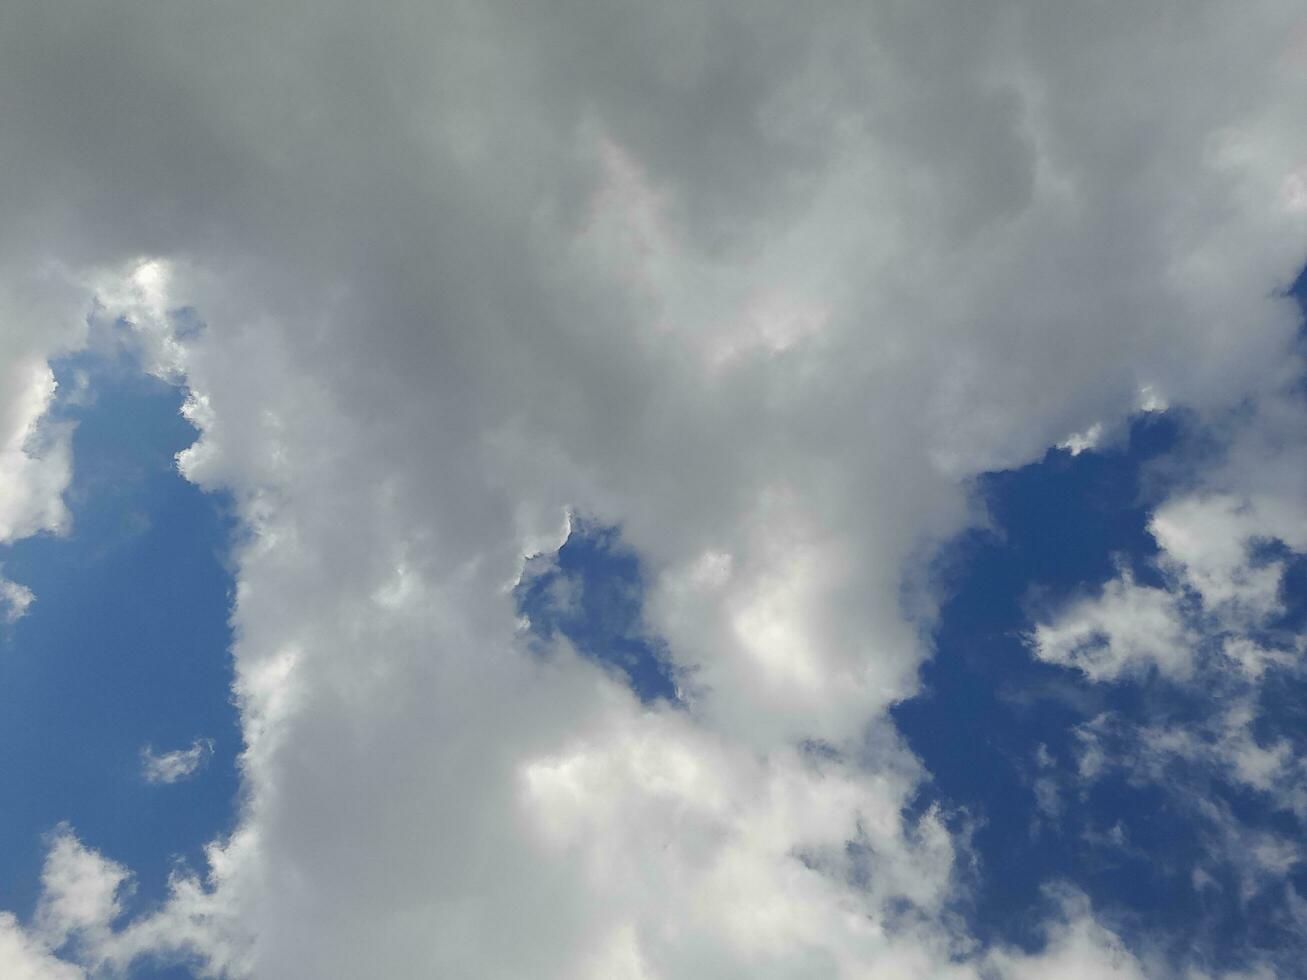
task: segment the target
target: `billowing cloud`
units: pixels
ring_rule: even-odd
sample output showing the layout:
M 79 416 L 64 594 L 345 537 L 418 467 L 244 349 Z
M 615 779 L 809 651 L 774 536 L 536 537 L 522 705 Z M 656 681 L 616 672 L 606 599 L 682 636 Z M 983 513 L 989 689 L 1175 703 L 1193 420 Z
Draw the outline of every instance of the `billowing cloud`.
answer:
M 60 828 L 51 841 L 42 873 L 42 897 L 36 913 L 36 929 L 51 948 L 58 948 L 74 940 L 94 946 L 103 942 L 112 924 L 120 915 L 119 893 L 129 876 L 127 869 L 86 848 L 68 828 Z
M 7 978 L 14 980 L 82 980 L 86 975 L 78 966 L 58 959 L 36 940 L 25 932 L 13 915 L 7 912 L 0 912 L 0 971 Z
M 977 976 L 984 958 L 949 911 L 965 849 L 936 814 L 904 815 L 923 774 L 886 719 L 886 708 L 914 691 L 933 605 L 923 559 L 974 518 L 966 481 L 984 469 L 1020 464 L 1074 432 L 1111 431 L 1146 398 L 1184 405 L 1206 420 L 1293 375 L 1298 310 L 1279 293 L 1303 263 L 1307 224 L 1286 184 L 1307 153 L 1307 78 L 1284 50 L 1298 7 L 1288 2 L 1059 6 L 999 1 L 946 12 L 919 6 L 571 2 L 534 11 L 507 4 L 120 4 L 112 6 L 10 3 L 0 24 L 7 160 L 0 181 L 6 289 L 58 261 L 95 317 L 131 321 L 155 371 L 184 383 L 200 439 L 178 459 L 187 479 L 232 493 L 247 534 L 236 548 L 235 685 L 246 743 L 239 829 L 211 849 L 208 879 L 179 878 L 166 908 L 99 938 L 98 963 L 121 965 L 148 949 L 190 949 L 215 973 L 276 977 L 475 975 L 480 977 Z M 619 527 L 650 573 L 644 615 L 683 679 L 683 706 L 649 705 L 563 643 L 543 652 L 523 636 L 511 593 L 528 557 L 556 550 L 573 512 Z M 1087 921 L 1054 934 L 1050 955 L 1133 963 Z

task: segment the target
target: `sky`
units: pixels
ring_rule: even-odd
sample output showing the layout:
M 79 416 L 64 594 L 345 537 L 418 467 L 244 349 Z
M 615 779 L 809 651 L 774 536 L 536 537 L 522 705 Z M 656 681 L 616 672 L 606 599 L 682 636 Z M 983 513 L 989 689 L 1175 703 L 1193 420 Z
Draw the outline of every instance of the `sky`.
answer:
M 634 980 L 816 978 L 1262 980 L 1307 972 L 1307 17 L 1288 0 L 1058 4 L 735 3 L 316 3 L 15 0 L 0 10 L 0 811 L 0 977 L 31 980 L 444 977 Z

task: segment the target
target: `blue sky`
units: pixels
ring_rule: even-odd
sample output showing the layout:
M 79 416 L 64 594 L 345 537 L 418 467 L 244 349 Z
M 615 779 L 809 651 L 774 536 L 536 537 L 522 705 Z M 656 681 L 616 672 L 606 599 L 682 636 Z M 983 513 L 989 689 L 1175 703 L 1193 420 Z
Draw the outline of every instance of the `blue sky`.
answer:
M 0 769 L 7 779 L 0 816 L 0 905 L 30 916 L 38 900 L 46 836 L 64 823 L 136 871 L 132 910 L 155 906 L 165 897 L 168 874 L 178 862 L 202 863 L 202 846 L 232 826 L 239 789 L 235 765 L 241 741 L 231 694 L 229 615 L 232 583 L 226 562 L 234 530 L 227 501 L 202 492 L 178 475 L 173 456 L 195 439 L 194 429 L 178 414 L 182 395 L 177 388 L 145 374 L 122 337 L 110 331 L 87 351 L 61 359 L 53 365 L 61 389 L 48 415 L 51 424 L 73 423 L 74 476 L 64 495 L 73 519 L 68 534 L 27 538 L 3 549 L 4 572 L 39 595 L 22 618 L 5 627 L 0 665 Z M 197 739 L 212 739 L 213 752 L 194 774 L 172 784 L 152 784 L 144 776 L 141 754 L 148 745 L 157 753 L 188 748 Z M 169 976 L 141 969 L 139 976 Z
M 1163 464 L 1186 449 L 1185 420 L 1145 416 L 1132 422 L 1127 445 L 1103 452 L 1050 451 L 1043 461 L 1015 471 L 984 476 L 978 488 L 994 517 L 994 529 L 970 533 L 940 556 L 941 574 L 954 594 L 943 608 L 936 636 L 936 655 L 922 673 L 926 692 L 894 709 L 898 726 L 933 776 L 924 797 L 961 809 L 978 822 L 973 837 L 980 860 L 979 885 L 968 912 L 981 936 L 1037 945 L 1041 889 L 1054 879 L 1075 882 L 1129 936 L 1143 929 L 1162 932 L 1177 958 L 1198 951 L 1208 964 L 1226 969 L 1245 967 L 1269 948 L 1296 956 L 1302 942 L 1293 922 L 1275 922 L 1282 897 L 1275 893 L 1244 901 L 1232 879 L 1205 893 L 1192 884 L 1189 873 L 1204 860 L 1206 827 L 1163 787 L 1135 784 L 1122 773 L 1080 790 L 1076 779 L 1077 726 L 1107 711 L 1145 723 L 1163 718 L 1194 719 L 1211 710 L 1212 690 L 1176 687 L 1155 676 L 1106 685 L 1094 684 L 1075 671 L 1033 659 L 1025 638 L 1035 611 L 1107 583 L 1126 564 L 1141 582 L 1156 576 L 1156 546 L 1147 532 L 1147 513 L 1176 477 Z M 1248 826 L 1271 826 L 1294 838 L 1304 831 L 1299 821 L 1267 799 L 1224 782 L 1217 773 L 1199 773 L 1200 791 L 1227 798 Z M 1280 699 L 1260 716 L 1261 738 L 1300 737 L 1301 680 L 1285 676 L 1283 683 L 1299 693 Z M 1050 776 L 1063 792 L 1058 813 L 1040 812 L 1036 781 Z M 1285 581 L 1286 621 L 1300 620 L 1307 599 Z M 1297 556 L 1291 574 L 1300 576 L 1303 558 Z M 1120 842 L 1109 836 L 1117 827 L 1125 836 Z M 1293 875 L 1299 888 L 1307 868 Z

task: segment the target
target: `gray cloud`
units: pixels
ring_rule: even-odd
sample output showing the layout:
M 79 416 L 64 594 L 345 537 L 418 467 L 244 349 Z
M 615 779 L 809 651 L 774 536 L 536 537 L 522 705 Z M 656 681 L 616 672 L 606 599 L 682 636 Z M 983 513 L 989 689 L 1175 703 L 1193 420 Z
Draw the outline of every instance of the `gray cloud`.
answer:
M 1296 6 L 978 4 L 959 10 L 884 5 L 614 4 L 168 4 L 140 1 L 111 6 L 13 2 L 0 17 L 5 289 L 54 264 L 73 286 L 64 306 L 133 320 L 155 371 L 185 381 L 201 438 L 180 460 L 187 478 L 234 493 L 251 537 L 238 551 L 236 686 L 247 744 L 240 829 L 212 849 L 209 881 L 178 879 L 170 906 L 103 939 L 101 963 L 124 963 L 148 948 L 198 949 L 215 972 L 271 977 L 459 975 L 561 977 L 975 975 L 974 948 L 945 915 L 959 849 L 934 815 L 909 823 L 901 812 L 922 774 L 883 717 L 886 707 L 914 690 L 933 598 L 915 584 L 925 554 L 972 520 L 965 480 L 984 468 L 1014 465 L 1097 423 L 1111 430 L 1150 394 L 1212 414 L 1289 375 L 1296 310 L 1275 295 L 1304 260 L 1304 216 L 1293 182 L 1307 157 L 1307 78 L 1284 46 Z M 572 510 L 618 526 L 653 576 L 646 613 L 694 684 L 683 711 L 648 707 L 568 650 L 540 661 L 519 635 L 510 592 L 527 556 L 553 550 Z M 1069 927 L 1055 955 L 1105 955 L 1103 933 L 1089 922 Z M 852 839 L 871 855 L 867 888 L 839 864 Z M 195 306 L 208 329 L 178 337 L 169 309 Z M 812 738 L 837 749 L 821 762 L 796 748 Z M 888 929 L 889 910 L 907 903 L 914 925 Z

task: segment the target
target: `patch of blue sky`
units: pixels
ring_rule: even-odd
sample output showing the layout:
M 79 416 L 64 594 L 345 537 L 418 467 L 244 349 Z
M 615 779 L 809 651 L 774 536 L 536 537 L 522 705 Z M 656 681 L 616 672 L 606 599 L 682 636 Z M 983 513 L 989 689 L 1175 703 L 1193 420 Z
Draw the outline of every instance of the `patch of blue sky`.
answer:
M 959 830 L 969 828 L 978 864 L 964 914 L 978 939 L 1036 950 L 1044 943 L 1043 922 L 1057 910 L 1053 882 L 1065 882 L 1089 895 L 1099 915 L 1130 940 L 1168 944 L 1176 962 L 1198 958 L 1214 968 L 1234 968 L 1296 949 L 1293 922 L 1276 908 L 1281 892 L 1243 893 L 1236 871 L 1213 860 L 1212 827 L 1188 803 L 1200 798 L 1221 804 L 1245 828 L 1301 837 L 1303 829 L 1292 814 L 1204 766 L 1176 766 L 1164 785 L 1110 771 L 1087 783 L 1076 774 L 1083 726 L 1103 713 L 1126 722 L 1196 726 L 1211 715 L 1212 689 L 1177 686 L 1156 675 L 1104 684 L 1032 656 L 1027 635 L 1041 614 L 1071 597 L 1091 593 L 1127 568 L 1140 584 L 1163 586 L 1148 522 L 1153 508 L 1185 484 L 1198 462 L 1222 450 L 1181 412 L 1137 415 L 1122 446 L 1077 454 L 1052 449 L 1035 465 L 984 475 L 975 488 L 987 504 L 992 524 L 963 535 L 937 556 L 936 573 L 947 595 L 935 632 L 935 655 L 923 669 L 923 693 L 893 709 L 894 720 L 931 775 L 913 809 L 942 804 Z M 641 621 L 642 575 L 637 556 L 620 544 L 620 530 L 578 522 L 558 554 L 533 558 L 516 594 L 519 607 L 542 642 L 562 634 L 583 653 L 621 672 L 644 701 L 675 700 L 675 676 Z M 1286 671 L 1262 686 L 1254 734 L 1265 744 L 1284 737 L 1303 745 L 1305 692 L 1301 676 Z M 1307 561 L 1271 544 L 1267 556 L 1287 561 L 1283 614 L 1273 628 L 1300 632 L 1307 621 Z M 1289 875 L 1301 892 L 1307 889 L 1301 867 Z M 1209 878 L 1200 884 L 1192 872 L 1208 868 Z
M 618 530 L 575 518 L 568 538 L 556 553 L 532 558 L 515 594 L 519 612 L 529 620 L 533 633 L 544 642 L 563 635 L 580 653 L 623 675 L 642 701 L 679 701 L 674 674 L 658 640 L 644 627 L 642 609 L 644 587 L 641 567 L 636 553 L 622 544 Z
M 58 387 L 50 422 L 73 422 L 73 479 L 64 496 L 73 520 L 68 535 L 37 535 L 0 550 L 6 576 L 30 588 L 37 597 L 23 617 L 0 630 L 0 906 L 28 917 L 38 897 L 45 834 L 65 821 L 88 846 L 133 869 L 135 886 L 127 910 L 137 913 L 164 898 L 169 872 L 179 860 L 202 869 L 201 846 L 232 826 L 239 789 L 235 763 L 241 741 L 231 691 L 229 608 L 233 582 L 224 562 L 234 530 L 226 500 L 200 491 L 177 473 L 174 456 L 197 436 L 180 414 L 181 390 L 144 373 L 120 330 L 100 327 L 90 348 L 54 364 Z M 171 783 L 149 782 L 143 774 L 142 747 L 161 753 L 193 746 L 198 738 L 212 740 L 195 773 Z M 181 967 L 152 972 L 143 966 L 133 977 L 188 976 Z
M 1307 839 L 1307 829 L 1281 799 L 1249 787 L 1203 758 L 1169 762 L 1161 780 L 1140 780 L 1126 768 L 1109 768 L 1089 781 L 1077 773 L 1083 727 L 1102 714 L 1116 721 L 1103 743 L 1109 753 L 1137 751 L 1140 726 L 1171 726 L 1198 733 L 1224 702 L 1250 691 L 1237 676 L 1198 685 L 1173 684 L 1155 673 L 1095 684 L 1079 672 L 1034 658 L 1027 637 L 1042 613 L 1071 597 L 1093 592 L 1126 568 L 1142 584 L 1161 586 L 1156 545 L 1147 529 L 1150 510 L 1194 472 L 1194 461 L 1222 450 L 1179 412 L 1136 416 L 1124 446 L 1074 455 L 1058 449 L 1026 468 L 985 475 L 976 486 L 992 518 L 991 528 L 965 533 L 938 557 L 936 572 L 948 597 L 937 623 L 934 656 L 922 669 L 923 693 L 893 709 L 896 723 L 931 775 L 917 807 L 938 803 L 971 829 L 979 863 L 965 914 L 979 939 L 1037 949 L 1044 939 L 1040 924 L 1055 902 L 1044 886 L 1059 880 L 1082 890 L 1125 939 L 1159 944 L 1177 961 L 1198 959 L 1214 969 L 1236 969 L 1256 962 L 1297 963 L 1305 942 L 1281 887 L 1248 890 L 1236 859 L 1221 861 L 1216 814 L 1227 814 L 1241 834 L 1275 833 L 1290 841 Z M 1256 710 L 1250 730 L 1259 747 L 1287 741 L 1300 755 L 1307 747 L 1307 687 L 1301 670 L 1272 670 L 1253 693 Z M 1282 615 L 1264 628 L 1282 643 L 1307 627 L 1307 558 L 1267 541 L 1264 558 L 1283 560 Z M 1301 893 L 1307 892 L 1307 867 L 1297 862 L 1284 877 Z M 1306 274 L 1293 288 L 1301 303 L 1307 292 Z
M 1120 703 L 1139 697 L 1131 687 L 1093 685 L 1064 669 L 1033 659 L 1024 640 L 1033 609 L 1114 577 L 1123 559 L 1144 580 L 1157 547 L 1146 531 L 1150 494 L 1140 492 L 1144 465 L 1175 445 L 1178 430 L 1172 419 L 1145 416 L 1135 422 L 1125 451 L 1073 455 L 1054 449 L 1038 464 L 985 476 L 977 487 L 989 507 L 993 528 L 966 533 L 938 558 L 938 572 L 951 596 L 942 608 L 935 636 L 936 653 L 923 669 L 921 695 L 894 708 L 896 723 L 933 778 L 922 802 L 938 800 L 976 820 L 973 842 L 981 862 L 970 918 L 980 938 L 1037 946 L 1041 937 L 1034 909 L 1048 880 L 1062 876 L 1082 886 L 1099 880 L 1108 892 L 1131 890 L 1136 898 L 1149 901 L 1137 887 L 1155 888 L 1157 881 L 1117 855 L 1104 862 L 1095 846 L 1076 840 L 1079 833 L 1110 815 L 1104 833 L 1122 818 L 1146 835 L 1159 800 L 1118 786 L 1111 806 L 1087 801 L 1100 819 L 1082 823 L 1082 812 L 1042 821 L 1034 778 L 1041 761 L 1061 768 L 1074 763 L 1076 725 L 1110 708 L 1143 711 L 1142 705 Z

